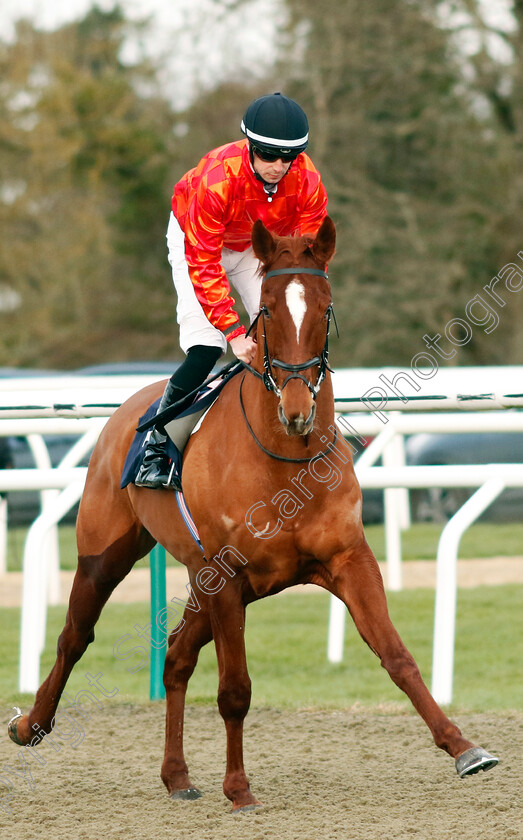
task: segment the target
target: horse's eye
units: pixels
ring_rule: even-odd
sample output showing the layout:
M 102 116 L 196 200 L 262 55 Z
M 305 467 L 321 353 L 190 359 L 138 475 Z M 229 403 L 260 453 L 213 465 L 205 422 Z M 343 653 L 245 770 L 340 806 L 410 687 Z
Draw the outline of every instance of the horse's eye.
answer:
M 260 314 L 261 314 L 266 317 L 269 318 L 271 317 L 268 308 L 264 303 L 260 308 Z

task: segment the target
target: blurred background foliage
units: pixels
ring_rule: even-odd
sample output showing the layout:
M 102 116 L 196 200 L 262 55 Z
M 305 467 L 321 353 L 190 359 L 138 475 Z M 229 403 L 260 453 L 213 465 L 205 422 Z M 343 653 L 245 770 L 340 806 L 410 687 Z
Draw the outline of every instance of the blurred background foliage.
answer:
M 241 136 L 238 123 L 251 98 L 278 89 L 301 102 L 311 122 L 310 154 L 321 171 L 329 194 L 329 210 L 338 228 L 338 249 L 330 271 L 341 338 L 332 342 L 333 365 L 409 365 L 412 356 L 424 349 L 423 334 L 442 333 L 450 318 L 463 317 L 465 304 L 508 262 L 520 263 L 523 193 L 523 0 L 512 3 L 512 26 L 500 28 L 483 20 L 479 0 L 450 0 L 444 4 L 424 0 L 378 0 L 281 0 L 285 10 L 278 32 L 275 63 L 263 74 L 238 71 L 198 90 L 185 111 L 175 110 L 169 88 L 184 85 L 184 78 L 169 79 L 161 60 L 140 57 L 131 63 L 122 59 L 124 40 L 147 26 L 129 21 L 119 6 L 108 12 L 93 6 L 84 18 L 51 31 L 40 31 L 27 21 L 18 22 L 14 41 L 0 43 L 0 365 L 68 368 L 108 361 L 179 358 L 174 296 L 164 241 L 173 183 L 209 149 Z M 472 340 L 460 349 L 452 364 L 523 364 L 523 294 L 511 294 L 494 334 L 475 326 Z M 466 34 L 475 49 L 461 49 L 458 36 Z M 172 49 L 177 50 L 177 32 L 172 33 Z M 251 0 L 236 0 L 227 11 Z

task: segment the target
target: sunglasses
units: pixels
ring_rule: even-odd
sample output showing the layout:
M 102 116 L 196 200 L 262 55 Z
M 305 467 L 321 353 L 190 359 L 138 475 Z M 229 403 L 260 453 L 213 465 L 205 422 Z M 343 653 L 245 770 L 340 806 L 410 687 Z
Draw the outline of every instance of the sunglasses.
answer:
M 271 163 L 281 159 L 285 163 L 291 162 L 296 159 L 299 153 L 293 152 L 288 154 L 276 153 L 273 154 L 260 149 L 255 146 L 252 146 L 253 151 L 262 161 Z

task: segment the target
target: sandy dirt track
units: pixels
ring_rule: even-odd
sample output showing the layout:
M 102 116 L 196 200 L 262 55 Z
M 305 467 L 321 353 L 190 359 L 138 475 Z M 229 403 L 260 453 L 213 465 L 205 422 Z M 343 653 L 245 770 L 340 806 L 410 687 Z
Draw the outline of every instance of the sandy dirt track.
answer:
M 216 708 L 189 706 L 186 716 L 186 754 L 193 782 L 205 795 L 196 802 L 171 802 L 160 779 L 164 737 L 164 702 L 130 705 L 108 699 L 101 710 L 89 711 L 89 719 L 78 718 L 82 741 L 73 748 L 71 742 L 54 736 L 55 749 L 44 740 L 22 774 L 21 750 L 8 739 L 5 725 L 12 712 L 4 707 L 0 731 L 0 840 L 210 840 L 467 840 L 523 840 L 523 711 L 478 713 L 458 712 L 452 716 L 467 737 L 500 757 L 499 767 L 462 781 L 456 775 L 453 760 L 434 746 L 426 725 L 407 705 L 339 710 L 304 709 L 296 711 L 253 708 L 246 721 L 245 760 L 253 791 L 264 806 L 252 813 L 234 815 L 221 789 L 225 765 L 224 726 Z M 497 558 L 481 561 L 459 561 L 459 586 L 523 582 L 523 558 Z M 149 593 L 149 569 L 137 569 L 116 589 L 112 601 L 142 601 Z M 435 586 L 435 563 L 403 563 L 405 587 Z M 20 604 L 21 574 L 0 577 L 0 607 Z M 185 595 L 186 570 L 168 569 L 168 594 Z M 66 602 L 73 574 L 62 572 L 62 602 Z
M 138 706 L 113 705 L 109 703 L 84 723 L 85 739 L 74 749 L 66 744 L 56 753 L 44 742 L 39 749 L 47 764 L 31 766 L 36 787 L 32 792 L 23 779 L 17 780 L 10 804 L 12 815 L 0 809 L 0 838 L 22 840 L 226 840 L 455 840 L 519 840 L 523 835 L 523 711 L 500 714 L 458 714 L 454 716 L 465 734 L 502 758 L 496 769 L 459 781 L 452 759 L 434 746 L 427 728 L 415 714 L 400 707 L 330 711 L 254 709 L 249 715 L 246 730 L 246 765 L 253 790 L 265 807 L 249 814 L 234 815 L 221 790 L 225 756 L 223 724 L 215 708 L 190 707 L 187 714 L 187 755 L 193 782 L 204 790 L 203 798 L 194 802 L 171 802 L 159 778 L 163 746 L 163 703 Z M 0 746 L 0 767 L 15 763 L 18 749 L 3 735 Z

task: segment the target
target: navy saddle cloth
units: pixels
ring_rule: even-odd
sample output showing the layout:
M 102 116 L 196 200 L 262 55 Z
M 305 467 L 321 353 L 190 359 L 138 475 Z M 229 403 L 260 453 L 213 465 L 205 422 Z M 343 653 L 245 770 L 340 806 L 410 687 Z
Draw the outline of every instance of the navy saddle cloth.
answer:
M 240 370 L 240 368 L 226 376 L 216 384 L 202 386 L 191 405 L 181 412 L 176 418 L 165 425 L 168 435 L 166 445 L 166 453 L 174 464 L 174 468 L 178 476 L 181 476 L 183 449 L 200 417 L 214 402 L 228 380 Z M 134 482 L 143 458 L 150 432 L 146 431 L 136 433 L 127 455 L 122 474 L 120 485 L 122 489 Z M 139 426 L 156 415 L 161 398 L 159 398 L 150 405 L 146 412 L 140 419 Z M 178 442 L 176 443 L 171 439 L 171 435 Z

